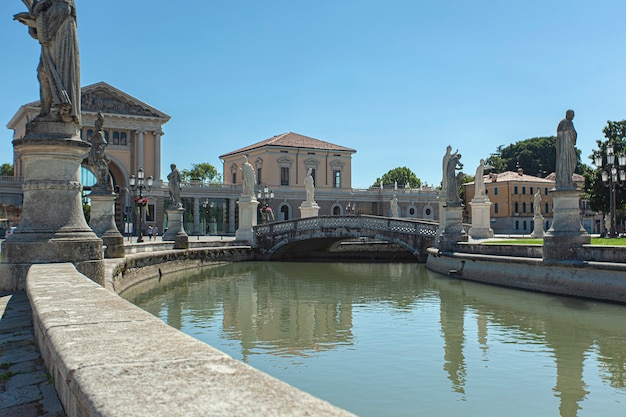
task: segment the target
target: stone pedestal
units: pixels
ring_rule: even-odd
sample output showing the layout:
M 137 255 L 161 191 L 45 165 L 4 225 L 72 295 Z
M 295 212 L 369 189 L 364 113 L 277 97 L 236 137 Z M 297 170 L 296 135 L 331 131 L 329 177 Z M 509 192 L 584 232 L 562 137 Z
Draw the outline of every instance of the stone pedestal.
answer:
M 543 227 L 544 217 L 539 213 L 534 215 L 534 220 L 533 218 L 534 224 L 533 231 L 531 234 L 531 238 L 543 238 L 544 236 L 544 231 Z
M 579 204 L 580 194 L 578 190 L 571 190 L 553 190 L 552 193 L 554 208 L 553 213 L 553 220 L 551 228 L 544 235 L 543 255 L 544 261 L 583 261 L 578 255 L 581 245 L 590 243 L 590 237 L 581 224 Z
M 16 282 L 22 282 L 30 264 L 68 262 L 73 263 L 79 271 L 102 285 L 104 278 L 104 269 L 102 241 L 88 226 L 83 213 L 81 200 L 80 165 L 90 149 L 90 144 L 81 140 L 78 135 L 78 126 L 72 123 L 52 122 L 32 122 L 27 127 L 27 133 L 25 138 L 13 141 L 15 151 L 22 156 L 24 177 L 23 190 L 23 207 L 20 222 L 14 234 L 2 243 L 3 263 L 11 264 L 11 269 L 17 276 Z
M 304 218 L 317 217 L 320 209 L 320 207 L 314 200 L 313 202 L 303 201 L 300 207 L 299 207 L 301 214 L 300 218 Z
M 95 193 L 93 192 L 88 195 L 91 201 L 91 212 L 89 225 L 96 235 L 101 238 L 105 247 L 104 252 L 105 258 L 123 258 L 125 255 L 123 235 L 119 232 L 115 223 L 115 201 L 118 194 L 106 193 Z
M 180 249 L 188 248 L 188 236 L 185 231 L 183 225 L 183 218 L 184 208 L 168 208 L 166 210 L 168 218 L 168 222 L 167 231 L 163 234 L 162 239 L 164 241 L 175 241 L 175 248 Z
M 238 201 L 239 215 L 239 227 L 235 234 L 236 240 L 240 240 L 252 243 L 254 242 L 254 232 L 253 227 L 257 225 L 257 208 L 259 203 L 254 196 L 244 196 L 242 195 Z
M 494 233 L 490 226 L 490 207 L 492 203 L 486 198 L 474 198 L 470 203 L 472 214 L 472 225 L 469 231 L 470 236 L 475 239 L 484 239 L 493 237 Z
M 468 239 L 467 233 L 463 229 L 462 223 L 463 213 L 463 205 L 453 206 L 446 205 L 444 207 L 445 221 L 445 227 L 438 241 L 438 246 L 441 251 L 448 252 L 455 250 L 458 242 L 466 242 Z

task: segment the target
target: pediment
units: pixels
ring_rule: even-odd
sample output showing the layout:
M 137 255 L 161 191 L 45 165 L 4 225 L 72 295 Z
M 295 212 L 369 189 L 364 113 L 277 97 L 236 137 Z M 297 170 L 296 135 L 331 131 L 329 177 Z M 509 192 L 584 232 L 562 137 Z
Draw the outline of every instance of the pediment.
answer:
M 169 120 L 170 116 L 115 88 L 104 82 L 100 82 L 89 86 L 83 87 L 81 97 L 81 110 L 88 112 L 100 112 L 104 113 L 145 117 L 151 117 Z

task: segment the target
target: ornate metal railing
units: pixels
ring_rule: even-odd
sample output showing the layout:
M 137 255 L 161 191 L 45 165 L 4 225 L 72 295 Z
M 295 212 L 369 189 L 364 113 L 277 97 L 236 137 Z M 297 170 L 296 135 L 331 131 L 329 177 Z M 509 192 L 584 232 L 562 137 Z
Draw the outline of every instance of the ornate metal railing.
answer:
M 256 236 L 261 237 L 275 235 L 280 235 L 296 231 L 304 231 L 342 228 L 375 230 L 383 232 L 417 235 L 432 237 L 436 236 L 438 227 L 438 223 L 430 221 L 407 219 L 400 219 L 366 215 L 358 215 L 356 216 L 323 216 L 292 220 L 261 225 L 255 227 Z

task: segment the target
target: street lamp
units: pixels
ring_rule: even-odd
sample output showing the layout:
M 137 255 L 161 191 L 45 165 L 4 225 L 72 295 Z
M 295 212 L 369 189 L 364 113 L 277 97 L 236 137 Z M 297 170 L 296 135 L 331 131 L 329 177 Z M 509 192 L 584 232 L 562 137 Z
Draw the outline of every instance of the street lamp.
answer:
M 205 202 L 201 203 L 205 212 L 205 219 L 207 223 L 205 234 L 215 234 L 216 230 L 216 223 L 213 211 L 214 206 L 215 206 L 214 202 L 209 202 L 208 197 Z
M 605 186 L 609 187 L 610 191 L 610 217 L 611 221 L 609 233 L 609 237 L 613 238 L 617 237 L 616 228 L 616 188 L 619 186 L 623 186 L 626 180 L 626 175 L 624 168 L 626 165 L 626 156 L 622 154 L 615 156 L 613 145 L 609 143 L 606 149 L 606 164 L 601 172 L 602 180 Z M 597 167 L 601 169 L 603 168 L 603 157 L 601 154 L 597 154 L 594 158 L 594 162 Z
M 136 205 L 140 208 L 139 219 L 139 226 L 137 243 L 143 242 L 142 223 L 145 211 L 145 208 L 148 202 L 148 199 L 143 197 L 143 190 L 151 190 L 153 183 L 153 177 L 149 176 L 146 180 L 144 177 L 144 173 L 143 168 L 140 168 L 137 173 L 137 178 L 133 174 L 129 179 L 129 185 L 133 191 L 139 191 L 139 196 L 134 199 Z
M 263 223 L 269 222 L 269 217 L 271 216 L 273 221 L 273 213 L 271 208 L 269 205 L 270 201 L 274 198 L 274 191 L 269 189 L 268 185 L 264 185 L 262 191 L 260 188 L 257 192 L 257 200 L 259 200 L 261 206 L 259 210 L 261 214 L 261 218 Z

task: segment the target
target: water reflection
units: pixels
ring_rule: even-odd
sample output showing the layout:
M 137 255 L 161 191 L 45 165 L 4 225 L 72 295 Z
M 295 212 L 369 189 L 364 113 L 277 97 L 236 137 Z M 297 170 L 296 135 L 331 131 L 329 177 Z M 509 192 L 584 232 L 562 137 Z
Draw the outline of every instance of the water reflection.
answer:
M 267 354 L 277 357 L 305 358 L 344 349 L 361 349 L 359 339 L 364 333 L 364 320 L 379 320 L 382 315 L 389 319 L 389 327 L 403 322 L 418 323 L 413 332 L 428 328 L 429 308 L 438 306 L 437 323 L 441 334 L 420 335 L 418 355 L 428 355 L 427 347 L 438 344 L 440 367 L 458 401 L 474 403 L 477 391 L 485 390 L 486 402 L 492 402 L 491 392 L 505 388 L 513 393 L 524 384 L 532 388 L 553 380 L 552 390 L 562 417 L 578 417 L 583 403 L 585 412 L 606 410 L 608 400 L 612 407 L 626 399 L 626 307 L 517 291 L 453 280 L 428 271 L 421 265 L 383 264 L 235 263 L 187 274 L 171 275 L 151 287 L 138 288 L 124 296 L 171 325 L 203 340 L 203 332 L 219 333 L 220 337 L 235 344 L 241 359 L 248 362 L 252 356 Z M 394 346 L 413 334 L 409 333 L 387 343 Z M 529 404 L 517 415 L 528 415 L 536 404 Z M 521 351 L 525 362 L 516 364 Z M 436 381 L 436 375 L 428 375 L 425 380 Z M 387 352 L 380 356 L 381 361 L 394 360 L 386 358 Z M 533 363 L 533 373 L 527 371 L 528 363 Z M 534 367 L 535 361 L 546 365 Z M 523 397 L 521 403 L 533 402 Z M 350 411 L 360 412 L 357 406 Z

